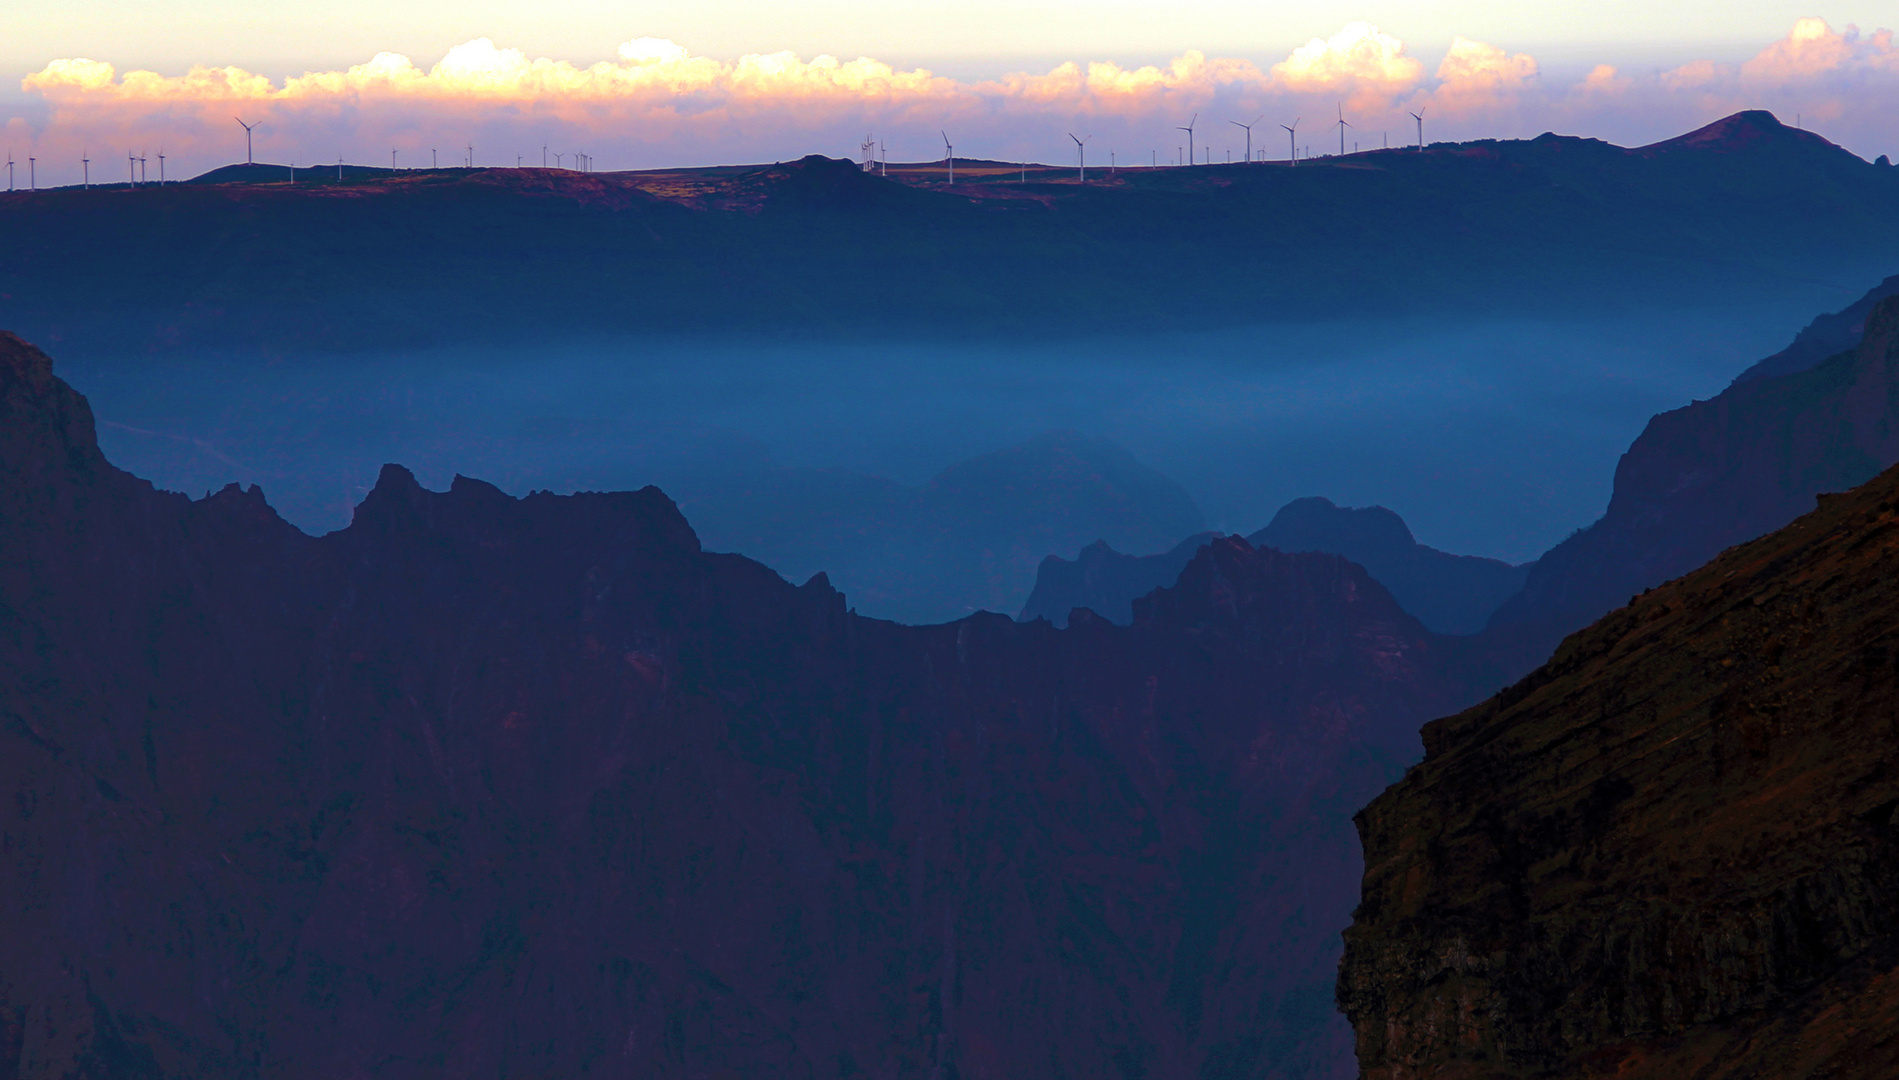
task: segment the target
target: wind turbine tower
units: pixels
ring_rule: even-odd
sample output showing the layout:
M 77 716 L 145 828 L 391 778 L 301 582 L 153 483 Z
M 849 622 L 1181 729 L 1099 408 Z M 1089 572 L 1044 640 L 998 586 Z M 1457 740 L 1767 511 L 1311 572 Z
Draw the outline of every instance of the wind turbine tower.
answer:
M 953 186 L 954 180 L 954 169 L 953 146 L 947 137 L 946 131 L 939 130 L 944 140 L 946 148 L 946 160 L 948 179 L 948 184 Z
M 89 190 L 89 159 L 82 150 L 82 183 L 85 188 Z
M 1352 127 L 1349 123 L 1343 120 L 1342 111 L 1342 106 L 1340 104 L 1337 123 L 1339 127 L 1340 137 L 1340 156 L 1345 156 L 1345 133 L 1347 128 Z
M 1296 140 L 1296 127 L 1302 118 L 1296 118 L 1293 125 L 1278 125 L 1289 132 L 1289 164 L 1296 164 L 1297 157 Z
M 165 173 L 165 162 L 166 156 L 161 148 L 158 158 L 160 164 L 161 186 L 164 186 L 166 182 Z
M 36 183 L 36 157 L 29 155 L 29 190 L 36 192 L 37 188 Z
M 254 164 L 252 148 L 252 135 L 255 125 L 246 123 L 240 118 L 234 118 L 246 130 L 247 144 L 247 165 Z
M 1177 130 L 1184 130 L 1188 135 L 1189 140 L 1187 148 L 1187 163 L 1190 165 L 1194 164 L 1194 148 L 1193 144 L 1194 126 L 1197 122 L 1197 112 L 1186 127 L 1177 126 Z
M 1427 110 L 1428 106 L 1422 108 L 1417 112 L 1409 114 L 1416 120 L 1417 132 L 1417 148 L 1421 152 L 1424 147 L 1422 132 L 1423 112 Z
M 7 159 L 8 181 L 8 192 L 14 191 L 14 161 L 9 150 Z
M 1069 132 L 1069 137 L 1075 142 L 1078 148 L 1078 161 L 1079 165 L 1078 182 L 1085 182 L 1085 143 L 1090 137 L 1078 138 Z
M 1256 125 L 1263 116 L 1257 117 L 1255 121 L 1247 124 L 1243 124 L 1237 121 L 1229 121 L 1229 123 L 1242 127 L 1246 132 L 1246 160 L 1249 164 L 1253 161 L 1253 157 L 1251 149 L 1250 140 L 1252 127 Z

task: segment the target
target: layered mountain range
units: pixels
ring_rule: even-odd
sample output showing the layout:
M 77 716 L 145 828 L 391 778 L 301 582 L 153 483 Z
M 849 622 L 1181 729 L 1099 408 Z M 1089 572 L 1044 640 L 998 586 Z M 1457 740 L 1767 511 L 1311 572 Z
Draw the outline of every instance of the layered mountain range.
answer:
M 1321 497 L 1305 497 L 1282 506 L 1267 526 L 1245 537 L 1249 544 L 1289 552 L 1321 552 L 1343 556 L 1359 565 L 1390 592 L 1401 607 L 1435 633 L 1472 634 L 1483 628 L 1490 615 L 1521 588 L 1528 568 L 1482 557 L 1455 555 L 1418 543 L 1401 517 L 1385 507 L 1346 508 Z M 1062 626 L 1071 610 L 1082 606 L 1111 621 L 1125 624 L 1131 617 L 1133 600 L 1171 582 L 1213 534 L 1199 534 L 1158 555 L 1127 556 L 1101 540 L 1082 549 L 1074 561 L 1051 555 L 1041 561 L 1034 588 L 1020 615 L 1020 619 L 1046 618 Z
M 1601 519 L 1543 555 L 1529 570 L 1523 589 L 1500 607 L 1490 622 L 1489 635 L 1520 648 L 1524 669 L 1540 661 L 1564 635 L 1626 602 L 1631 595 L 1685 573 L 1729 547 L 1780 527 L 1810 508 L 1814 495 L 1860 484 L 1899 460 L 1899 298 L 1887 295 L 1860 313 L 1864 333 L 1847 349 L 1799 371 L 1739 380 L 1719 395 L 1655 417 L 1618 464 L 1611 503 Z M 1853 320 L 1851 308 L 1837 322 Z
M 1550 134 L 1526 141 L 1485 141 L 1276 164 L 1114 170 L 1082 185 L 1051 169 L 1023 184 L 1014 169 L 989 171 L 954 185 L 869 175 L 850 162 L 820 158 L 752 167 L 608 175 L 536 169 L 305 172 L 259 167 L 214 175 L 229 182 L 0 195 L 0 325 L 81 352 L 238 348 L 271 354 L 610 335 L 713 331 L 861 338 L 874 330 L 959 336 L 1247 325 L 1275 319 L 1557 311 L 1571 314 L 1783 294 L 1870 272 L 1899 241 L 1899 170 L 1871 163 L 1763 112 L 1744 112 L 1674 140 L 1636 149 Z
M 700 489 L 680 504 L 709 545 L 742 552 L 795 579 L 821 571 L 849 592 L 858 611 L 908 623 L 946 622 L 978 610 L 1011 611 L 1031 589 L 1044 554 L 1102 540 L 1142 550 L 1204 527 L 1201 512 L 1188 492 L 1111 441 L 1070 432 L 1053 432 L 949 466 L 920 487 L 842 470 L 770 470 Z M 1185 563 L 1183 558 L 1164 583 L 1171 584 Z
M 188 500 L 115 469 L 98 451 L 89 410 L 37 349 L 0 336 L 0 787 L 0 911 L 0 1064 L 10 1075 L 749 1076 L 1349 1076 L 1349 1033 L 1330 1005 L 1332 971 L 1359 874 L 1348 817 L 1415 757 L 1420 723 L 1473 700 L 1451 652 L 1350 561 L 1217 540 L 1119 626 L 1085 617 L 1063 629 L 988 615 L 922 628 L 858 618 L 822 576 L 796 587 L 749 559 L 708 553 L 660 491 L 515 498 L 469 478 L 435 493 L 391 465 L 344 530 L 311 538 L 279 520 L 255 487 Z
M 1426 759 L 1358 816 L 1368 870 L 1340 974 L 1339 999 L 1357 1029 L 1357 1055 L 1365 1080 L 1597 1077 L 1716 1080 L 1764 1077 L 1882 1078 L 1899 1074 L 1899 710 L 1899 469 L 1893 469 L 1765 537 L 1730 549 L 1704 567 L 1644 594 L 1564 643 L 1547 665 L 1483 705 L 1425 726 Z M 1868 326 L 1869 343 L 1884 332 L 1888 301 Z

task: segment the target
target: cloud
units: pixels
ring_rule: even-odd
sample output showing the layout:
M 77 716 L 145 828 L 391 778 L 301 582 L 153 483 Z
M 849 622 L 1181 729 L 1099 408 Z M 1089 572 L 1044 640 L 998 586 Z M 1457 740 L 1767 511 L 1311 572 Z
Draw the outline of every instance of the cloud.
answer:
M 1850 25 L 1846 34 L 1836 33 L 1822 18 L 1800 18 L 1787 37 L 1773 44 L 1742 65 L 1741 72 L 1745 78 L 1764 81 L 1787 81 L 1812 77 L 1840 69 L 1852 62 L 1858 30 Z
M 1314 38 L 1270 70 L 1278 85 L 1295 94 L 1326 94 L 1346 96 L 1355 110 L 1389 107 L 1391 102 L 1417 85 L 1423 76 L 1423 64 L 1404 54 L 1404 43 L 1367 23 L 1353 22 L 1329 39 Z
M 1539 75 L 1538 63 L 1526 54 L 1511 54 L 1492 45 L 1457 37 L 1436 72 L 1438 83 L 1431 96 L 1431 101 L 1441 112 L 1468 113 L 1494 109 L 1512 104 Z
M 1005 159 L 1065 160 L 1065 131 L 1095 136 L 1089 147 L 1129 158 L 1161 157 L 1175 126 L 1200 113 L 1199 141 L 1220 155 L 1244 141 L 1225 119 L 1329 115 L 1338 102 L 1364 134 L 1410 129 L 1406 112 L 1428 109 L 1433 138 L 1522 137 L 1553 129 L 1635 143 L 1670 136 L 1742 108 L 1768 107 L 1826 121 L 1830 135 L 1874 153 L 1893 151 L 1899 122 L 1884 105 L 1899 95 L 1899 58 L 1890 31 L 1837 30 L 1809 17 L 1740 66 L 1698 60 L 1661 72 L 1631 73 L 1601 64 L 1579 82 L 1551 85 L 1534 56 L 1457 36 L 1433 72 L 1407 52 L 1406 43 L 1362 21 L 1307 42 L 1270 67 L 1190 50 L 1153 65 L 1075 62 L 983 80 L 960 80 L 867 58 L 761 53 L 726 59 L 698 56 L 671 40 L 639 36 L 619 45 L 613 60 L 584 64 L 526 54 L 483 37 L 463 42 L 426 67 L 387 51 L 346 69 L 311 72 L 278 81 L 232 66 L 199 66 L 177 75 L 131 70 L 87 58 L 56 59 L 21 83 L 43 106 L 5 123 L 10 148 L 77 171 L 79 152 L 168 147 L 175 167 L 211 167 L 243 152 L 233 114 L 260 122 L 259 159 L 382 161 L 396 147 L 403 164 L 426 161 L 429 146 L 475 146 L 478 164 L 509 164 L 542 146 L 587 150 L 603 168 L 781 160 L 811 152 L 853 154 L 866 131 L 886 140 L 893 157 L 922 159 L 939 152 L 938 128 L 951 129 L 960 152 Z
M 1634 85 L 1635 79 L 1619 73 L 1618 69 L 1611 65 L 1599 64 L 1590 71 L 1576 89 L 1584 95 L 1611 95 L 1625 92 Z

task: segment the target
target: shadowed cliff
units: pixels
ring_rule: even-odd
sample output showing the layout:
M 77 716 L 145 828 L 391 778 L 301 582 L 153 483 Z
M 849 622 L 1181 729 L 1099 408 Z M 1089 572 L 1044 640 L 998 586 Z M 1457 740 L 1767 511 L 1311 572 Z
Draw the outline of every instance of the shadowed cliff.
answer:
M 1368 869 L 1340 974 L 1339 1000 L 1355 1024 L 1361 1075 L 1368 1080 L 1562 1078 L 1889 1077 L 1899 1073 L 1899 781 L 1892 764 L 1899 749 L 1899 470 L 1890 470 L 1848 494 L 1821 497 L 1819 509 L 1643 596 L 1565 641 L 1548 664 L 1485 704 L 1425 727 L 1426 760 L 1358 815 Z
M 1715 397 L 1655 417 L 1618 464 L 1613 497 L 1603 518 L 1543 555 L 1531 568 L 1523 588 L 1492 616 L 1489 631 L 1500 649 L 1521 649 L 1520 672 L 1539 661 L 1566 634 L 1627 601 L 1631 595 L 1693 569 L 1727 547 L 1780 527 L 1808 509 L 1815 494 L 1859 485 L 1899 459 L 1899 296 L 1880 300 L 1865 317 L 1864 337 L 1853 347 L 1803 371 L 1739 381 Z

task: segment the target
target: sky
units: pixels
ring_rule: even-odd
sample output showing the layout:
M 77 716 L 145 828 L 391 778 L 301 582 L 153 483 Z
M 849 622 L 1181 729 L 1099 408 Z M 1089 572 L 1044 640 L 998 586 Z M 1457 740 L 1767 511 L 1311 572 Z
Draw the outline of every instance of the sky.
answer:
M 855 158 L 868 134 L 896 161 L 938 158 L 948 130 L 960 156 L 1067 163 L 1076 153 L 1067 133 L 1087 136 L 1091 163 L 1177 160 L 1187 122 L 1216 161 L 1246 154 L 1244 123 L 1256 123 L 1252 147 L 1268 157 L 1338 151 L 1341 111 L 1347 150 L 1413 141 L 1420 112 L 1427 140 L 1533 137 L 1546 129 L 1633 145 L 1666 138 L 1743 108 L 1768 108 L 1867 157 L 1899 151 L 1899 47 L 1869 7 L 1819 11 L 1757 0 L 1715 7 L 1627 2 L 1529 4 L 1476 0 L 1396 4 L 973 0 L 955 5 L 816 0 L 796 5 L 739 0 L 655 0 L 635 7 L 598 0 L 415 2 L 317 0 L 293 7 L 243 0 L 73 0 L 55 5 L 12 5 L 0 18 L 0 149 L 33 166 L 41 185 L 78 182 L 86 156 L 100 179 L 120 179 L 125 155 L 167 153 L 171 179 L 244 158 L 244 133 L 233 117 L 257 124 L 257 158 L 281 163 L 442 164 L 513 165 L 585 151 L 597 170 L 768 161 L 818 153 Z

